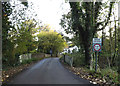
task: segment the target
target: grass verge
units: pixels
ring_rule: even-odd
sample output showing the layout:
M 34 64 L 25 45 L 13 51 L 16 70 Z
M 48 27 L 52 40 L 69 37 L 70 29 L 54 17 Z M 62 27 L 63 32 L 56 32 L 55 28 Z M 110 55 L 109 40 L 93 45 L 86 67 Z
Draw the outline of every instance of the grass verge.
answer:
M 91 70 L 84 66 L 82 67 L 83 66 L 79 67 L 72 67 L 67 64 L 63 61 L 63 58 L 60 58 L 60 62 L 64 65 L 62 66 L 66 66 L 64 67 L 68 69 L 71 71 L 76 75 L 81 77 L 82 78 L 86 79 L 90 81 L 90 83 L 97 84 L 109 84 L 113 85 L 120 84 L 120 82 L 118 80 L 118 75 L 117 71 L 114 70 L 109 68 L 99 70 L 101 71 L 96 73 L 94 70 Z

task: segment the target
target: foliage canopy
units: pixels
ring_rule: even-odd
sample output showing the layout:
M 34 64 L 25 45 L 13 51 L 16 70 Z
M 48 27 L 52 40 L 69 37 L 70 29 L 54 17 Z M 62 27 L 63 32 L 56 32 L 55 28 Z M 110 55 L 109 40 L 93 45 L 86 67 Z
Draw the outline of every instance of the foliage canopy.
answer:
M 45 53 L 49 53 L 50 49 L 52 49 L 53 53 L 56 54 L 59 52 L 63 51 L 63 50 L 67 45 L 65 41 L 62 37 L 61 35 L 56 32 L 51 31 L 47 32 L 49 31 L 41 31 L 38 35 L 38 51 L 41 52 Z

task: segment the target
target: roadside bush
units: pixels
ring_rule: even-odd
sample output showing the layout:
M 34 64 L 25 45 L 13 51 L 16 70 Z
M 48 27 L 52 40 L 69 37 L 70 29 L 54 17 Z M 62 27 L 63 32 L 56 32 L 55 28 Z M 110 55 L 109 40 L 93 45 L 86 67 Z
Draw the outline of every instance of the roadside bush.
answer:
M 79 67 L 80 66 L 84 66 L 85 64 L 85 60 L 84 56 L 85 58 L 84 54 L 79 53 L 81 52 L 75 52 L 77 53 L 72 53 L 71 55 L 73 58 L 73 66 Z
M 21 64 L 28 64 L 32 62 L 30 58 L 29 60 L 23 60 Z
M 101 73 L 102 77 L 108 78 L 112 80 L 114 81 L 112 82 L 118 83 L 118 75 L 117 70 L 115 71 L 109 68 L 105 68 L 107 69 L 101 69 Z
M 21 64 L 29 64 L 36 61 L 41 60 L 42 59 L 36 58 L 30 58 L 32 59 L 24 60 L 23 60 Z

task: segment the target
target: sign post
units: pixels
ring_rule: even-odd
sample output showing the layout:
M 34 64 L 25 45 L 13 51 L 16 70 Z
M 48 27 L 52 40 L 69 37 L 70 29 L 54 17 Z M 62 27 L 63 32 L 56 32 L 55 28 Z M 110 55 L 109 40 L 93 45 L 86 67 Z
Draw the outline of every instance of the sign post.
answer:
M 98 52 L 96 52 L 95 59 L 96 63 L 95 61 L 95 72 L 97 72 L 97 58 Z
M 96 52 L 95 55 L 96 53 L 95 58 L 96 61 L 95 62 L 95 72 L 97 72 L 97 58 L 98 52 L 102 51 L 101 50 L 102 40 L 101 38 L 93 38 L 93 52 Z

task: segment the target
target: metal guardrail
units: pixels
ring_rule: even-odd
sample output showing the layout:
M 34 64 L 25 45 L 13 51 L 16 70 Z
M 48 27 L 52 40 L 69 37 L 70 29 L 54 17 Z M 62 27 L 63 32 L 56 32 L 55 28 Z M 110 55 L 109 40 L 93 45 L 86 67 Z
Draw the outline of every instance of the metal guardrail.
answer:
M 71 57 L 67 55 L 65 55 L 64 58 L 65 62 L 68 63 L 72 68 L 73 64 L 73 57 Z

